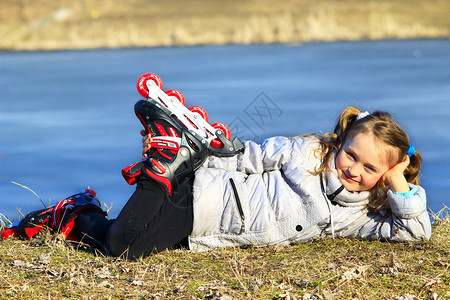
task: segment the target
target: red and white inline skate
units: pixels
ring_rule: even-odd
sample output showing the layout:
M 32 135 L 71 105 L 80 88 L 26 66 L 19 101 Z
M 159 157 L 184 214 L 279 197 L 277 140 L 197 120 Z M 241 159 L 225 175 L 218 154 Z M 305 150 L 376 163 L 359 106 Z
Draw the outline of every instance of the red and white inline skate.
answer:
M 162 143 L 170 144 L 172 141 L 176 143 L 177 139 L 168 139 L 167 136 L 177 136 L 171 131 L 160 131 L 161 127 L 155 127 L 162 124 L 179 131 L 186 129 L 198 139 L 207 145 L 208 149 L 216 155 L 221 156 L 231 156 L 243 150 L 243 145 L 238 138 L 230 142 L 231 132 L 229 128 L 226 124 L 219 122 L 208 124 L 209 118 L 206 110 L 199 106 L 195 106 L 185 107 L 186 101 L 184 95 L 177 90 L 171 89 L 164 92 L 162 79 L 157 75 L 152 73 L 146 73 L 139 77 L 137 84 L 137 89 L 140 94 L 147 99 L 137 102 L 135 106 L 135 111 L 137 116 L 146 129 L 154 136 L 154 145 L 157 146 L 161 141 L 161 137 L 165 136 Z
M 205 161 L 208 154 L 220 156 L 232 156 L 244 150 L 242 142 L 236 138 L 231 141 L 231 132 L 226 124 L 218 122 L 209 125 L 207 112 L 199 106 L 192 106 L 186 109 L 184 96 L 181 92 L 172 89 L 164 92 L 162 80 L 157 74 L 147 73 L 139 77 L 137 84 L 138 92 L 147 100 L 139 100 L 134 107 L 136 115 L 146 130 L 153 138 L 148 156 L 144 161 L 136 163 L 124 169 L 122 173 L 128 183 L 133 184 L 140 175 L 144 175 L 158 183 L 171 195 L 174 188 L 183 181 L 191 177 L 194 173 Z

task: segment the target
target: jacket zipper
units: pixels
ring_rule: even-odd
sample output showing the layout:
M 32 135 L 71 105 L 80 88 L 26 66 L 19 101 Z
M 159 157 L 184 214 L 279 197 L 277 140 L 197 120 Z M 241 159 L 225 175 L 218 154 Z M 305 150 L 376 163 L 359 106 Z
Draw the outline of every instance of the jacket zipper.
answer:
M 232 178 L 229 179 L 231 186 L 233 190 L 234 198 L 235 198 L 239 214 L 241 218 L 242 223 L 241 228 L 241 233 L 245 232 L 245 217 L 244 213 L 237 189 L 235 184 Z

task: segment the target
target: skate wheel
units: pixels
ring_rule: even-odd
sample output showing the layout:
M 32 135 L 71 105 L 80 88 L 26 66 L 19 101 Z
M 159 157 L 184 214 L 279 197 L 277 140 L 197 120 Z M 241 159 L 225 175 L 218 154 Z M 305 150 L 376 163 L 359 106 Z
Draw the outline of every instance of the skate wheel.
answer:
M 158 75 L 151 73 L 146 73 L 142 75 L 138 78 L 137 85 L 137 89 L 140 95 L 146 98 L 148 98 L 148 94 L 149 92 L 147 86 L 147 81 L 149 80 L 153 80 L 161 90 L 163 87 L 163 83 L 161 79 Z
M 207 123 L 209 121 L 209 117 L 205 109 L 199 106 L 192 106 L 187 109 L 191 111 L 191 112 L 199 114 Z
M 214 122 L 216 123 L 212 123 L 211 125 L 213 128 L 222 130 L 224 134 L 227 139 L 231 139 L 231 131 L 227 125 L 221 122 Z M 217 138 L 213 140 L 210 143 L 212 147 L 218 148 L 222 148 L 223 147 L 223 143 Z
M 180 91 L 174 89 L 170 89 L 170 90 L 165 91 L 165 94 L 169 96 L 170 96 L 177 98 L 185 107 L 186 102 L 185 97 Z

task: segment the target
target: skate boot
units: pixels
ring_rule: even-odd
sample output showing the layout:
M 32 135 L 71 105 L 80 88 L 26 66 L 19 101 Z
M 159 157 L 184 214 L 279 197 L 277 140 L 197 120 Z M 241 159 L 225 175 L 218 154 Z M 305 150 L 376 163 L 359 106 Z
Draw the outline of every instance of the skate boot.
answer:
M 138 92 L 148 100 L 139 100 L 135 105 L 135 112 L 138 118 L 149 133 L 151 133 L 157 140 L 161 136 L 179 137 L 182 129 L 186 130 L 198 140 L 203 142 L 206 146 L 211 154 L 219 156 L 232 156 L 244 150 L 244 147 L 240 140 L 236 138 L 230 141 L 231 136 L 231 132 L 227 125 L 220 122 L 216 122 L 212 124 L 208 124 L 209 118 L 207 112 L 202 108 L 198 106 L 185 107 L 186 100 L 182 93 L 176 90 L 162 91 L 163 85 L 161 78 L 155 74 L 149 73 L 145 73 L 138 79 L 137 86 Z M 178 140 L 171 138 L 163 138 L 167 143 Z M 174 132 L 165 130 L 165 128 L 172 128 Z
M 139 176 L 144 176 L 160 185 L 164 190 L 168 196 L 172 196 L 173 190 L 179 185 L 188 180 L 193 176 L 195 171 L 203 164 L 206 159 L 208 153 L 208 149 L 204 141 L 199 140 L 187 130 L 181 129 L 179 141 L 176 145 L 172 145 L 173 149 L 172 153 L 177 152 L 170 158 L 163 151 L 167 152 L 168 148 L 156 150 L 143 161 L 131 165 L 122 170 L 122 175 L 129 184 L 134 184 Z
M 171 118 L 167 116 L 167 112 L 165 108 L 161 107 L 154 102 L 144 101 L 142 100 L 135 104 L 135 110 L 136 114 L 148 133 L 152 135 L 152 141 L 150 144 L 151 147 L 147 155 L 155 158 L 169 161 L 173 159 L 180 149 L 181 137 L 183 128 Z
M 31 238 L 35 236 L 45 228 L 47 228 L 52 232 L 59 232 L 63 233 L 67 240 L 78 240 L 77 236 L 71 233 L 74 226 L 74 222 L 77 217 L 83 213 L 90 211 L 99 213 L 106 216 L 107 213 L 102 210 L 100 202 L 96 197 L 95 191 L 88 189 L 86 189 L 63 200 L 59 201 L 54 206 L 28 213 L 21 221 L 10 224 L 1 233 L 2 238 L 6 238 L 12 236 L 16 236 L 24 238 Z

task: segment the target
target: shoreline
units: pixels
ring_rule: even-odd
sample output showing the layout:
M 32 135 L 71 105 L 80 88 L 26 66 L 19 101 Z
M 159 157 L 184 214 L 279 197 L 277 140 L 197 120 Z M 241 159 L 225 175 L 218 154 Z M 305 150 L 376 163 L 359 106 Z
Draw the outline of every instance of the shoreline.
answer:
M 320 43 L 369 42 L 392 41 L 427 40 L 450 40 L 450 35 L 441 35 L 395 37 L 389 36 L 377 38 L 361 38 L 350 39 L 338 38 L 316 39 L 303 40 L 283 41 L 263 41 L 241 42 L 229 41 L 218 43 L 213 42 L 205 43 L 185 42 L 187 43 L 150 43 L 146 44 L 124 43 L 119 43 L 110 41 L 106 41 L 102 44 L 94 45 L 88 42 L 84 43 L 68 43 L 52 41 L 44 41 L 38 44 L 31 43 L 27 43 L 21 46 L 13 45 L 5 45 L 0 41 L 0 52 L 9 52 L 58 51 L 83 50 L 101 50 L 124 49 L 155 48 L 185 47 L 230 46 L 270 45 L 277 44 L 289 46 L 296 46 L 304 44 Z
M 240 44 L 231 43 L 219 44 L 203 44 L 181 45 L 165 45 L 143 46 L 136 46 L 106 47 L 85 48 L 81 47 L 77 48 L 65 48 L 43 49 L 38 48 L 34 49 L 6 49 L 0 48 L 0 53 L 14 53 L 49 52 L 78 51 L 95 51 L 118 50 L 141 49 L 154 49 L 194 47 L 224 47 L 257 46 L 282 45 L 288 47 L 293 47 L 310 44 L 344 43 L 356 43 L 397 42 L 420 41 L 450 41 L 450 37 L 421 37 L 419 38 L 407 38 L 401 39 L 397 38 L 385 39 L 359 40 L 332 40 L 322 41 L 318 40 L 312 41 L 308 41 L 297 43 L 279 43 L 275 42 L 271 43 L 262 43 Z
M 376 1 L 338 0 L 319 0 L 315 1 L 299 0 L 282 1 L 266 0 L 241 2 L 236 0 L 227 1 L 226 6 L 219 1 L 208 1 L 194 0 L 187 2 L 179 0 L 161 2 L 156 5 L 147 0 L 134 0 L 132 6 L 103 0 L 85 0 L 75 3 L 69 0 L 49 1 L 45 7 L 36 2 L 5 0 L 0 13 L 0 50 L 19 51 L 94 49 L 188 46 L 207 45 L 294 44 L 317 42 L 423 39 L 450 39 L 450 20 L 446 14 L 450 9 L 450 1 L 438 0 L 431 2 L 423 0 L 412 0 L 408 2 L 381 0 Z

